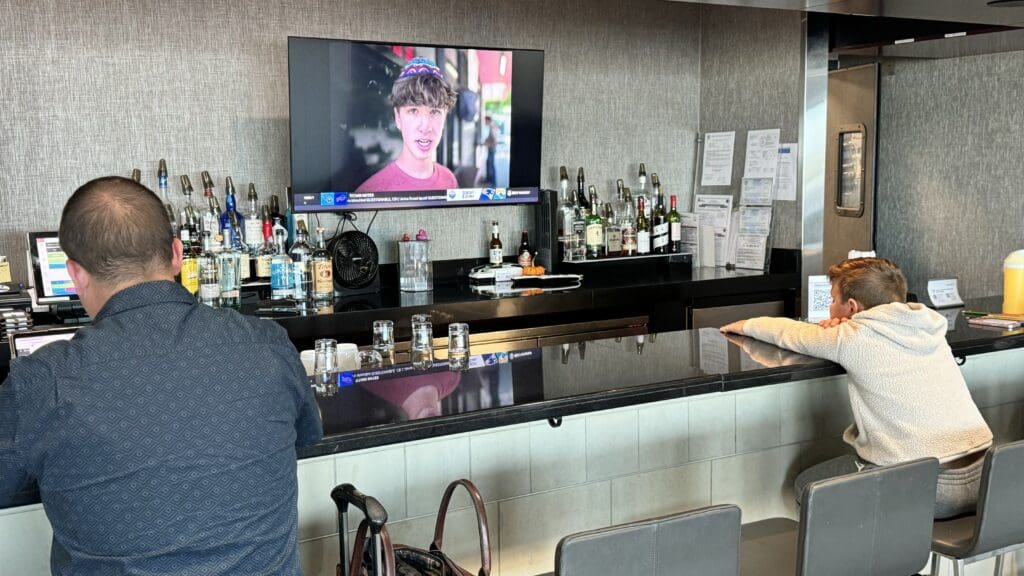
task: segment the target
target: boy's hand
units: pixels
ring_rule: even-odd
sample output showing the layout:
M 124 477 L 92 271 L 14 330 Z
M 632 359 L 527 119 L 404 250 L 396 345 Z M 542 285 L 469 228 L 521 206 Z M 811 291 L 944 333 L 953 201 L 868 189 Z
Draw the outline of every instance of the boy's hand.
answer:
M 745 320 L 741 320 L 725 325 L 720 328 L 720 332 L 725 333 L 729 333 L 743 335 L 745 334 L 743 330 L 745 322 Z
M 829 328 L 837 326 L 850 320 L 844 316 L 843 318 L 832 318 L 825 320 L 823 320 L 818 323 L 820 327 L 825 328 Z

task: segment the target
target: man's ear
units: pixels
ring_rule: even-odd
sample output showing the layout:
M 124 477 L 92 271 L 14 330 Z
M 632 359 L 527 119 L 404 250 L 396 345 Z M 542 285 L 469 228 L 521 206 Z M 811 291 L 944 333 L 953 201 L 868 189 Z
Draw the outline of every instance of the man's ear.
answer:
M 88 292 L 91 281 L 91 278 L 86 270 L 74 260 L 68 259 L 66 263 L 68 273 L 72 280 L 79 295 L 84 292 Z
M 173 275 L 178 275 L 180 272 L 183 255 L 183 245 L 180 239 L 174 237 L 172 244 L 172 257 L 171 266 Z

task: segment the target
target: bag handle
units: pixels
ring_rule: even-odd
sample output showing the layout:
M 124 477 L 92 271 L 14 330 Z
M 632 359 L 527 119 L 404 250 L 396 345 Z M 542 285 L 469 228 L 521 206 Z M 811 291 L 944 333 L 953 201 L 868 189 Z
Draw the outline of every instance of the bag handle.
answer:
M 367 532 L 369 527 L 369 522 L 364 518 L 359 524 L 353 546 L 352 559 L 349 576 L 362 576 L 361 572 Z M 381 527 L 379 534 L 382 546 L 380 558 L 375 559 L 384 564 L 380 576 L 396 576 L 395 556 L 392 543 L 386 527 Z M 338 570 L 338 576 L 346 576 L 340 573 L 342 569 L 339 563 Z
M 441 502 L 435 528 L 434 540 L 429 548 L 433 551 L 441 551 L 443 542 L 444 531 L 446 516 L 453 493 L 458 486 L 464 487 L 470 495 L 475 510 L 480 541 L 481 565 L 479 576 L 489 576 L 491 569 L 491 549 L 489 541 L 489 530 L 484 502 L 478 490 L 472 482 L 466 479 L 461 479 L 448 484 Z

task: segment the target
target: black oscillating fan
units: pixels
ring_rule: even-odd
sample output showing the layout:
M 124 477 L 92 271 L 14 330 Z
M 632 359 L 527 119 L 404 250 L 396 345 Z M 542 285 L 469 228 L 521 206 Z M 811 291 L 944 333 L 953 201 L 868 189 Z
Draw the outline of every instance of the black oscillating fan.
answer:
M 370 236 L 360 231 L 351 230 L 343 233 L 331 241 L 329 248 L 332 255 L 334 281 L 341 294 L 359 294 L 379 291 L 378 267 L 379 257 L 378 248 Z

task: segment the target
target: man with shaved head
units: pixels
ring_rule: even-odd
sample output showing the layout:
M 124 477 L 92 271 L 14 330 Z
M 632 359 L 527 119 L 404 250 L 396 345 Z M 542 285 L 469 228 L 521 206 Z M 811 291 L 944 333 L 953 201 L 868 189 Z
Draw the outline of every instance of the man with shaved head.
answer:
M 201 305 L 174 279 L 181 266 L 182 243 L 174 238 L 163 205 L 153 192 L 128 178 L 111 177 L 92 180 L 74 192 L 63 210 L 59 241 L 68 258 L 68 270 L 83 306 L 94 321 L 68 341 L 54 342 L 11 364 L 9 377 L 0 387 L 0 507 L 20 503 L 37 490 L 53 529 L 51 568 L 53 575 L 106 574 L 298 575 L 296 447 L 316 443 L 322 435 L 319 413 L 299 358 L 285 331 L 275 323 Z

